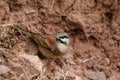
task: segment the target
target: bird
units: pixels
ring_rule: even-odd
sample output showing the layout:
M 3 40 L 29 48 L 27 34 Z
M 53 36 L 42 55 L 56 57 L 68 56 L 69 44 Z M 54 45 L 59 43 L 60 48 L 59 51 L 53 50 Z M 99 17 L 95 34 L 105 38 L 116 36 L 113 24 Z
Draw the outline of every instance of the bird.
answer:
M 57 59 L 63 57 L 63 54 L 64 56 L 69 47 L 70 42 L 70 38 L 68 34 L 66 32 L 62 32 L 55 34 L 45 34 L 47 35 L 43 34 L 45 35 L 34 33 L 28 30 L 26 30 L 22 28 L 21 27 L 14 24 L 13 23 L 13 27 L 19 31 L 23 32 L 22 33 L 27 35 L 33 39 L 36 43 L 40 52 L 44 57 L 52 59 Z

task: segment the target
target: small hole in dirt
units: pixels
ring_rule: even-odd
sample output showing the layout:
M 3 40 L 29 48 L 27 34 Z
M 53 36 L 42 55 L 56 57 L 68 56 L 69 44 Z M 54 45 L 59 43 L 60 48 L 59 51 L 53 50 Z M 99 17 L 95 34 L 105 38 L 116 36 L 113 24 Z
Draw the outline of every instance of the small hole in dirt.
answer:
M 93 36 L 89 36 L 88 38 L 92 44 L 96 47 L 99 47 L 98 42 L 99 44 L 99 40 L 97 39 Z
M 95 3 L 97 3 L 97 0 L 94 0 Z
M 45 16 L 45 12 L 41 12 L 41 15 Z
M 22 35 L 18 32 L 16 32 L 15 35 L 17 36 Z
M 61 16 L 62 20 L 65 21 L 66 17 L 67 16 Z
M 108 12 L 105 14 L 107 18 L 111 20 L 113 17 L 113 13 L 112 12 Z
M 73 32 L 74 33 L 73 36 L 75 36 L 79 35 L 79 37 L 80 41 L 85 42 L 87 41 L 87 39 L 83 30 L 81 29 L 74 29 Z

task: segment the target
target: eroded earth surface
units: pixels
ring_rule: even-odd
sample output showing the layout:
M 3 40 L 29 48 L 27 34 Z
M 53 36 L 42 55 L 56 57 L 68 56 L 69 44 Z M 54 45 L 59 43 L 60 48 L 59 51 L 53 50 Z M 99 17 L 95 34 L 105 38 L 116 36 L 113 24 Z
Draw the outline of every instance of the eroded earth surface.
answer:
M 0 3 L 0 80 L 120 80 L 120 0 L 1 0 Z M 64 57 L 57 61 L 41 57 L 40 53 L 34 41 L 29 37 L 12 28 L 7 26 L 9 24 L 14 24 L 18 25 L 23 28 L 35 33 L 44 34 L 56 34 L 65 31 L 70 35 L 71 41 L 69 48 Z

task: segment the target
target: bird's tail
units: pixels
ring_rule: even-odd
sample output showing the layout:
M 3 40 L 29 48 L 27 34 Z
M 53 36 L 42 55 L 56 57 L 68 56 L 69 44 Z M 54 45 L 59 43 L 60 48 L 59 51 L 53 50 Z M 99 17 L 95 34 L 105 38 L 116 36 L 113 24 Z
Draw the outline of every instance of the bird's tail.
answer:
M 32 36 L 33 34 L 33 33 L 27 30 L 23 29 L 20 27 L 16 25 L 13 25 L 12 27 L 20 31 L 24 34 L 29 35 L 27 36 Z

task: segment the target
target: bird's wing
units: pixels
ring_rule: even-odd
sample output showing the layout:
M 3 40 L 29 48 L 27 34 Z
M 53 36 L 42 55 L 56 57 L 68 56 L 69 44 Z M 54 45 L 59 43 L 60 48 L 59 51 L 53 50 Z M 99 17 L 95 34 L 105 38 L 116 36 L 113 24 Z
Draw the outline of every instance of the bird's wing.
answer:
M 40 45 L 52 51 L 53 51 L 57 50 L 56 43 L 55 37 L 54 39 L 52 36 L 43 36 L 38 34 L 34 34 L 33 36 L 33 40 L 38 44 L 38 47 Z

